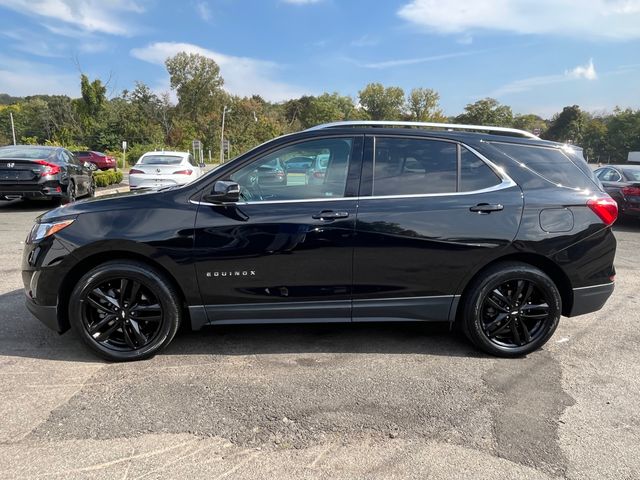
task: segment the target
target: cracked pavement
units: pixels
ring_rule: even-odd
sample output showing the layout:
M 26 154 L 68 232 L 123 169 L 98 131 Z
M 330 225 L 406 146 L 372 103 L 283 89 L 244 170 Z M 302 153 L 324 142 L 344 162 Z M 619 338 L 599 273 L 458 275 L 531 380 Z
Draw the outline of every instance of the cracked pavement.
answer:
M 42 206 L 0 202 L 0 365 L 0 478 L 103 478 L 231 478 L 264 479 L 337 478 L 640 479 L 640 365 L 638 245 L 640 224 L 628 223 L 615 227 L 618 243 L 616 292 L 602 311 L 572 319 L 563 319 L 547 347 L 523 359 L 505 360 L 484 356 L 445 326 L 410 324 L 263 326 L 226 326 L 201 332 L 180 334 L 166 352 L 148 361 L 126 364 L 110 364 L 93 357 L 71 333 L 60 336 L 40 324 L 24 308 L 20 275 L 21 243 Z

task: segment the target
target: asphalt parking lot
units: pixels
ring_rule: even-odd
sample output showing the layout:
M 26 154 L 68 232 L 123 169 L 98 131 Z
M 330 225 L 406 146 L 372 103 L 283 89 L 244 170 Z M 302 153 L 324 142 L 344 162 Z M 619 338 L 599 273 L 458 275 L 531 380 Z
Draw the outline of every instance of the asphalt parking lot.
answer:
M 164 354 L 142 363 L 108 364 L 88 353 L 70 333 L 59 337 L 30 316 L 24 306 L 20 272 L 22 244 L 34 218 L 46 207 L 17 202 L 0 203 L 0 478 L 208 478 L 292 479 L 309 478 L 505 478 L 640 479 L 640 279 L 639 270 L 640 222 L 615 226 L 618 243 L 616 292 L 601 312 L 563 321 L 546 348 L 520 360 L 499 360 L 476 352 L 464 339 L 440 325 L 385 325 L 245 326 L 216 328 L 205 332 L 180 334 Z

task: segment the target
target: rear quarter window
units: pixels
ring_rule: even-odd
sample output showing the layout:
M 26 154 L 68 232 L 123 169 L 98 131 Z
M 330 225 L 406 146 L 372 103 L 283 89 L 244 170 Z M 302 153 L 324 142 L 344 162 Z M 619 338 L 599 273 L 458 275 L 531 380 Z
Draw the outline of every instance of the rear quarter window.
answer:
M 584 189 L 593 190 L 597 186 L 591 177 L 587 176 L 582 169 L 577 166 L 572 160 L 559 149 L 553 148 L 523 145 L 519 144 L 497 143 L 493 142 L 493 146 L 514 160 L 522 164 L 539 177 L 544 180 L 555 185 L 577 189 Z

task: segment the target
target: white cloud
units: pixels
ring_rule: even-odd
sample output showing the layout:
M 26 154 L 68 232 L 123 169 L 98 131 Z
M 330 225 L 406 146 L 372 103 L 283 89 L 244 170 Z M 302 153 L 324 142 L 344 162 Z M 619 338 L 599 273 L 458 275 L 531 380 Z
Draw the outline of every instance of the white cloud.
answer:
M 640 38 L 640 0 L 476 0 L 472 1 L 464 0 L 411 0 L 398 11 L 399 16 L 409 22 L 430 31 L 445 34 L 455 34 L 476 30 L 487 30 L 504 31 L 522 34 L 531 34 L 578 37 L 592 37 L 624 40 Z
M 366 68 L 377 69 L 381 69 L 392 68 L 425 63 L 453 58 L 461 57 L 479 53 L 478 51 L 466 51 L 462 52 L 458 52 L 421 57 L 398 59 L 367 63 L 358 63 L 358 66 Z
M 597 74 L 592 59 L 585 65 L 576 67 L 565 71 L 564 74 L 555 74 L 531 77 L 511 82 L 500 87 L 486 96 L 492 97 L 500 97 L 508 94 L 524 92 L 538 87 L 578 80 L 582 79 L 592 81 L 597 79 Z
M 200 18 L 206 22 L 210 21 L 212 17 L 210 6 L 207 1 L 200 0 L 195 3 L 195 8 L 197 13 Z
M 39 94 L 62 94 L 77 97 L 79 93 L 79 83 L 77 74 L 63 73 L 52 68 L 48 65 L 36 62 L 30 62 L 0 55 L 0 91 L 16 96 L 23 96 Z
M 44 19 L 60 21 L 73 25 L 89 32 L 100 32 L 110 34 L 128 36 L 135 32 L 128 20 L 132 14 L 138 14 L 144 11 L 142 4 L 136 0 L 0 0 L 0 5 L 24 14 Z
M 219 65 L 224 82 L 225 89 L 230 93 L 243 96 L 258 94 L 271 101 L 280 101 L 300 96 L 307 92 L 303 89 L 274 79 L 275 74 L 279 66 L 273 62 L 244 57 L 231 56 L 203 48 L 194 44 L 173 42 L 157 42 L 142 48 L 135 48 L 130 51 L 133 57 L 158 65 L 163 65 L 166 59 L 180 52 L 200 54 L 212 59 Z
M 564 73 L 570 77 L 577 78 L 583 78 L 589 80 L 593 80 L 597 79 L 597 75 L 592 58 L 586 65 L 582 66 L 578 66 Z

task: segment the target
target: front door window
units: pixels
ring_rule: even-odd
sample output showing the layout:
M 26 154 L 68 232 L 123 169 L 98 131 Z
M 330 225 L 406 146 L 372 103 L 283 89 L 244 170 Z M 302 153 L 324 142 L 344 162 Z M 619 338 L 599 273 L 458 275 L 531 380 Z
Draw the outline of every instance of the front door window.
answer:
M 318 199 L 332 199 L 344 197 L 349 163 L 352 149 L 352 138 L 328 138 L 297 143 L 277 150 L 258 159 L 231 174 L 230 179 L 240 185 L 241 197 L 243 201 L 259 202 L 264 201 L 287 201 Z

